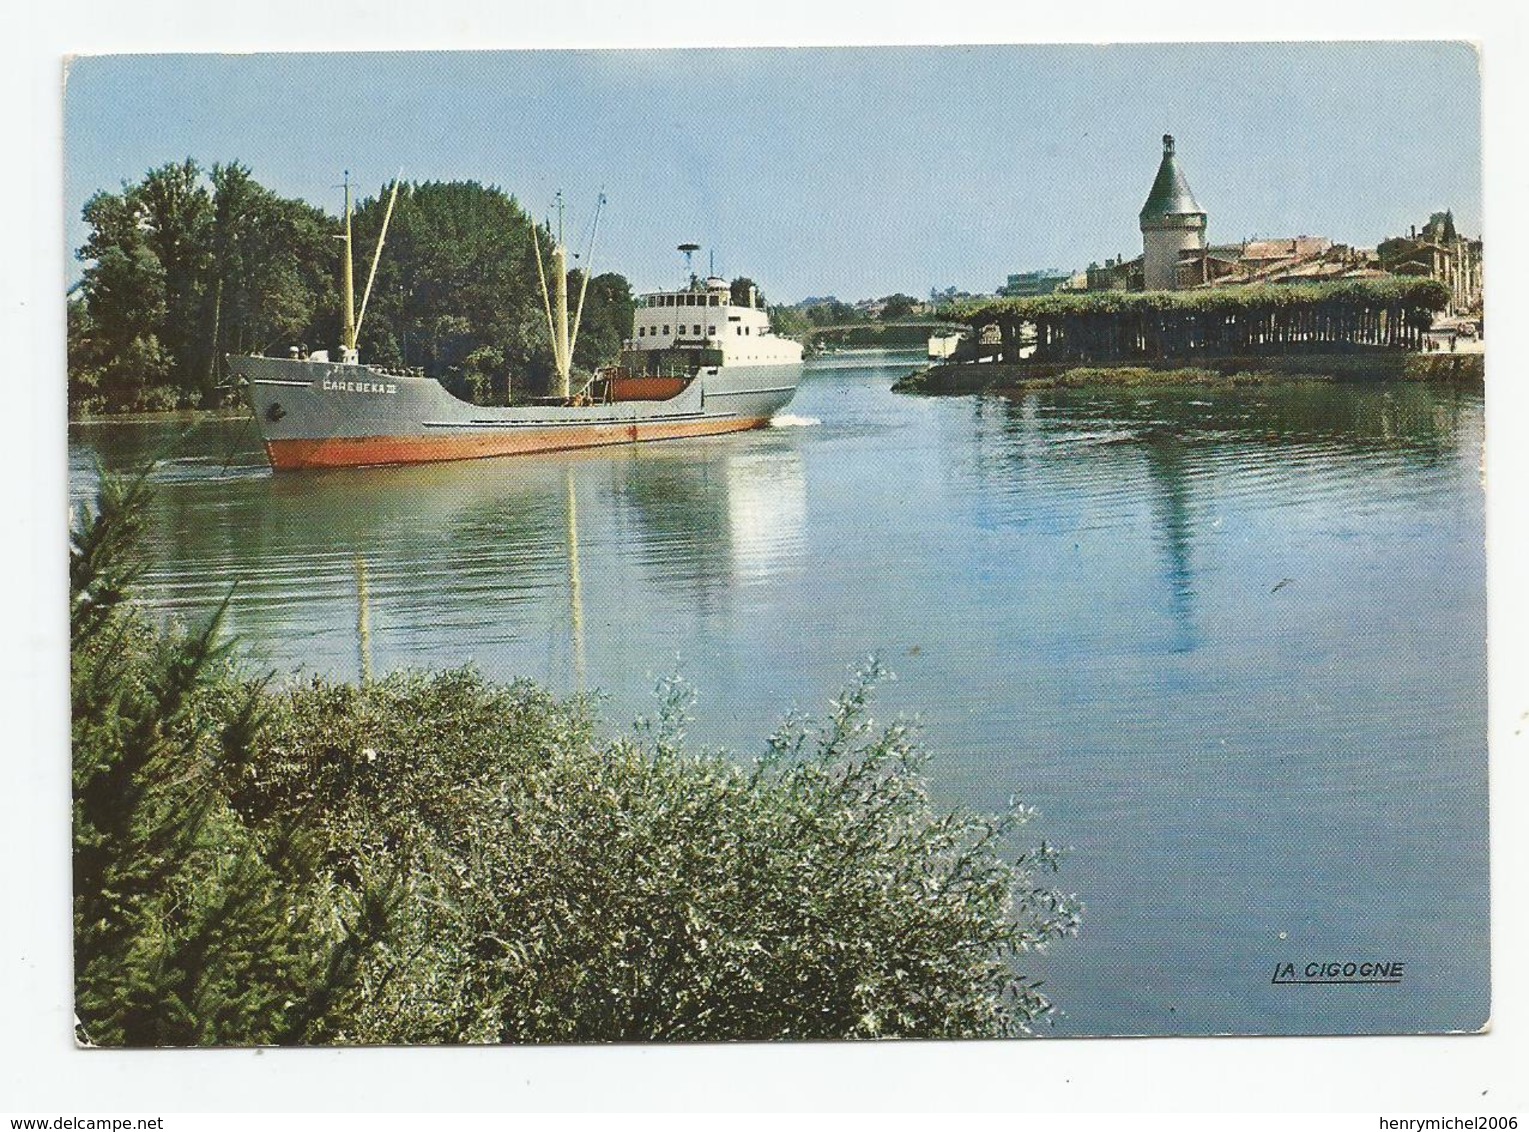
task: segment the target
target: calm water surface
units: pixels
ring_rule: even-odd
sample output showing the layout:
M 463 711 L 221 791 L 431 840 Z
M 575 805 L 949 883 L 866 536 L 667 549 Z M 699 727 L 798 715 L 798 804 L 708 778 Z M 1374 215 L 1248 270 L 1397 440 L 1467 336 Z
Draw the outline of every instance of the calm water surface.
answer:
M 228 623 L 259 665 L 355 679 L 361 670 L 474 663 L 488 675 L 603 690 L 612 727 L 652 711 L 654 682 L 677 668 L 699 688 L 695 741 L 753 754 L 788 707 L 819 710 L 861 658 L 876 653 L 897 673 L 878 709 L 922 716 L 942 798 L 994 810 L 1014 792 L 1043 811 L 1029 832 L 1070 848 L 1061 881 L 1086 903 L 1083 935 L 1031 959 L 1062 1010 L 1053 1034 L 1402 1031 L 1477 1028 L 1487 1019 L 1486 636 L 1481 394 L 1410 386 L 1294 386 L 1249 390 L 1053 391 L 1016 399 L 912 399 L 887 392 L 912 358 L 850 353 L 817 361 L 778 427 L 747 434 L 618 450 L 421 467 L 271 475 L 245 422 L 80 425 L 71 429 L 71 493 L 88 496 L 96 460 L 125 469 L 164 449 L 145 598 L 160 616 L 196 619 L 234 588 Z M 1400 986 L 1271 986 L 1274 967 L 1281 961 L 1405 961 Z M 370 658 L 356 631 L 364 583 Z

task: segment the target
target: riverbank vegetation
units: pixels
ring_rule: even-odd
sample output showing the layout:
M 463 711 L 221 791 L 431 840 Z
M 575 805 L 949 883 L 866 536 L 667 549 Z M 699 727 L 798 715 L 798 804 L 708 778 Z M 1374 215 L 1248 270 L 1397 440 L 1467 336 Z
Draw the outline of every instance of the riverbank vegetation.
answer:
M 1140 366 L 1094 367 L 1070 366 L 1032 366 L 997 363 L 958 365 L 937 365 L 913 372 L 893 385 L 894 392 L 936 395 L 1018 392 L 1037 389 L 1076 388 L 1091 386 L 1236 386 L 1262 384 L 1275 379 L 1272 374 L 1243 371 L 1224 373 L 1209 368 L 1182 366 L 1151 368 Z
M 954 308 L 945 315 L 974 328 L 973 342 L 958 360 L 989 359 L 1011 364 L 1066 362 L 1088 364 L 1168 359 L 1191 364 L 1198 358 L 1406 350 L 1419 350 L 1435 313 L 1447 308 L 1450 290 L 1437 280 L 1390 277 L 1309 284 L 1266 284 L 1177 291 L 1057 293 L 1043 296 L 985 301 Z
M 1484 380 L 1484 354 L 1385 353 L 1311 354 L 1202 358 L 1189 365 L 1169 361 L 1107 366 L 1085 366 L 1066 363 L 1004 362 L 940 364 L 912 372 L 894 384 L 894 392 L 930 395 L 1008 394 L 1040 389 L 1099 387 L 1151 387 L 1190 386 L 1225 388 L 1282 382 L 1359 381 L 1399 381 L 1478 385 Z
M 249 168 L 235 161 L 206 168 L 191 159 L 158 167 L 117 192 L 99 191 L 83 207 L 90 234 L 76 255 L 85 267 L 68 301 L 69 404 L 73 412 L 147 411 L 215 405 L 226 399 L 224 355 L 248 352 L 285 352 L 291 344 L 332 349 L 340 338 L 342 220 L 297 199 L 283 198 L 255 181 Z M 400 191 L 358 345 L 363 357 L 379 364 L 421 368 L 459 395 L 487 402 L 545 390 L 553 368 L 533 249 L 533 220 L 521 204 L 501 189 L 472 182 L 413 182 Z M 591 278 L 574 363 L 585 370 L 611 360 L 632 326 L 631 287 L 619 273 L 602 273 Z M 383 221 L 387 192 L 359 200 L 353 220 L 357 289 L 364 287 L 368 259 Z M 574 306 L 583 280 L 575 269 L 568 283 Z M 545 255 L 551 239 L 544 225 L 538 235 Z
M 686 696 L 673 684 L 656 718 L 617 738 L 603 736 L 590 700 L 562 700 L 529 683 L 493 684 L 470 671 L 403 673 L 356 687 L 319 678 L 285 687 L 246 674 L 221 636 L 217 614 L 195 631 L 153 627 L 132 603 L 151 506 L 147 481 L 104 478 L 95 505 L 76 517 L 70 551 L 76 1003 L 80 1040 L 105 1046 L 687 1040 L 877 1037 L 988 1037 L 1026 1032 L 1051 1006 L 1020 966 L 1025 954 L 1077 930 L 1076 902 L 1046 883 L 1058 860 L 1048 845 L 1017 854 L 1012 833 L 1029 813 L 1019 805 L 997 818 L 937 808 L 923 779 L 927 755 L 908 725 L 873 726 L 868 713 L 879 669 L 866 669 L 819 724 L 790 718 L 753 761 L 694 751 L 684 740 Z

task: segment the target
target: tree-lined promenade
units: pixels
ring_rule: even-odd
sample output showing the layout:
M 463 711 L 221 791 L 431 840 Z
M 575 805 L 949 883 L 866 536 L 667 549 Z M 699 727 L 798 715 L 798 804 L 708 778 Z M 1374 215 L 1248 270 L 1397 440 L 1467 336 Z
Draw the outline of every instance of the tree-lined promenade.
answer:
M 91 232 L 77 254 L 85 267 L 68 305 L 69 401 L 73 411 L 126 411 L 211 406 L 224 400 L 224 355 L 285 350 L 292 343 L 331 349 L 340 337 L 342 298 L 339 290 L 343 219 L 265 188 L 237 161 L 204 168 L 190 158 L 151 170 L 139 181 L 93 195 L 82 210 Z M 498 188 L 471 182 L 423 182 L 402 185 L 358 343 L 363 357 L 378 364 L 419 367 L 461 395 L 485 402 L 543 389 L 552 370 L 552 353 L 537 279 L 532 218 L 514 198 Z M 574 365 L 587 369 L 613 359 L 631 324 L 632 298 L 628 281 L 617 273 L 591 278 Z M 387 193 L 360 200 L 353 220 L 359 288 L 382 223 Z M 575 301 L 583 280 L 576 270 L 568 282 Z
M 1432 279 L 1391 278 L 1294 285 L 1258 285 L 1201 290 L 1059 294 L 984 302 L 947 312 L 947 318 L 970 325 L 979 337 L 992 328 L 975 353 L 1005 363 L 1031 361 L 1093 363 L 1297 353 L 1336 353 L 1372 349 L 1419 350 L 1435 314 L 1448 306 L 1449 288 Z

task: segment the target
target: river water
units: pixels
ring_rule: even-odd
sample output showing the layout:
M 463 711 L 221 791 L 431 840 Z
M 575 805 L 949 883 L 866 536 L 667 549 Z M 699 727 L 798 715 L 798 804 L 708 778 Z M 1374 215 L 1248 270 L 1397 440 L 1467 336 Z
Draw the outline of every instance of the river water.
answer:
M 144 600 L 160 616 L 197 619 L 233 590 L 227 622 L 253 666 L 355 679 L 362 671 L 472 663 L 494 678 L 529 676 L 559 689 L 601 689 L 612 729 L 653 711 L 655 682 L 678 669 L 699 691 L 692 741 L 753 755 L 787 709 L 820 710 L 863 658 L 875 653 L 896 673 L 876 711 L 921 716 L 940 800 L 996 810 L 1014 793 L 1042 811 L 1026 831 L 1069 849 L 1059 881 L 1085 903 L 1082 934 L 1023 964 L 1043 977 L 1061 1012 L 1049 1034 L 1329 1033 L 1477 1029 L 1488 1015 L 1485 571 L 1482 482 L 1483 408 L 1481 393 L 1420 386 L 1297 385 L 1233 390 L 1067 390 L 1008 399 L 920 399 L 888 392 L 916 357 L 854 352 L 815 360 L 785 417 L 755 433 L 624 449 L 407 468 L 271 475 L 245 421 L 81 424 L 70 428 L 71 495 L 89 496 L 96 464 L 125 469 L 163 453 Z M 1279 963 L 1403 962 L 1402 981 L 1375 985 L 1274 984 Z

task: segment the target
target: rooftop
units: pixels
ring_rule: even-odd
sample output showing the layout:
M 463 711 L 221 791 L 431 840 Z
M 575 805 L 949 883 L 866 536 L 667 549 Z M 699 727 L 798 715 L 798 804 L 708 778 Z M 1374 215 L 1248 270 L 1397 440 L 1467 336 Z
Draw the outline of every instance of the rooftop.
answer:
M 1205 216 L 1204 212 L 1195 200 L 1184 176 L 1177 166 L 1174 154 L 1174 138 L 1170 135 L 1163 135 L 1163 156 L 1148 198 L 1140 213 L 1140 221 L 1145 224 L 1152 220 L 1170 216 L 1196 215 Z

